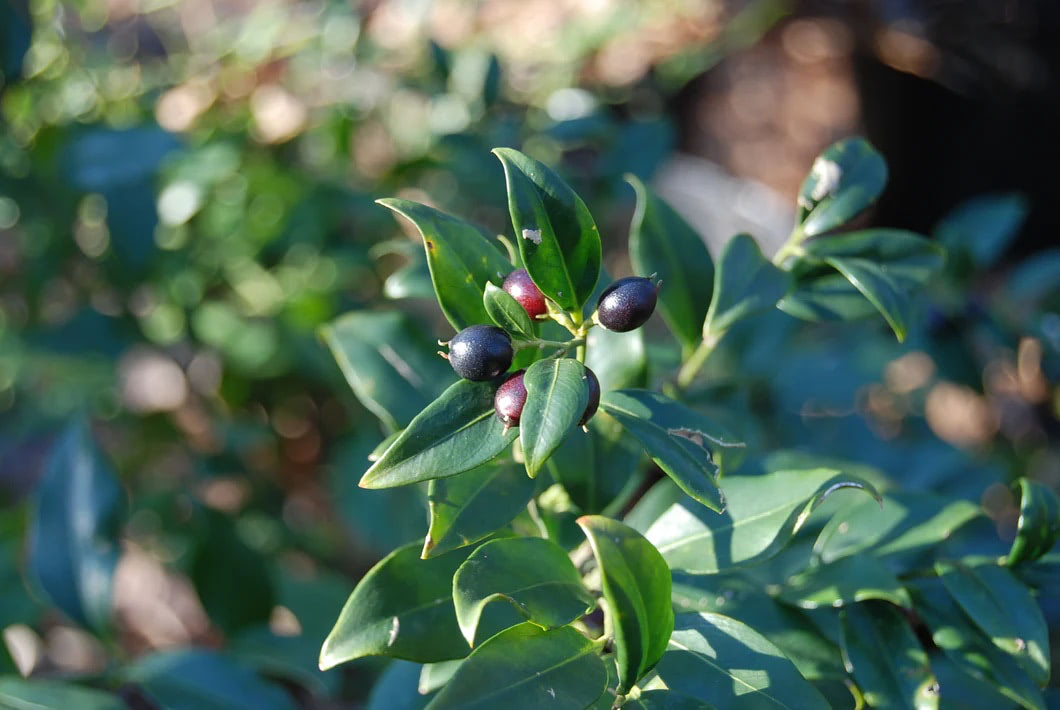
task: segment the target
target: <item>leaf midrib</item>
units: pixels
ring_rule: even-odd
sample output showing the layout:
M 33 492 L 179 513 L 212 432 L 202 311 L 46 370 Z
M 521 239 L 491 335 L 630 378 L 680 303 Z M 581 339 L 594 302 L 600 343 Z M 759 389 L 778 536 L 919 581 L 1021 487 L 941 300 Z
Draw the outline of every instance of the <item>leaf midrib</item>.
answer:
M 685 646 L 671 637 L 669 644 L 682 650 L 687 651 L 692 654 L 706 664 L 716 669 L 733 680 L 749 689 L 752 693 L 757 693 L 762 695 L 779 706 L 788 710 L 794 710 L 773 696 L 739 678 L 731 673 L 726 669 L 714 662 L 706 655 L 689 647 Z
M 389 471 L 400 466 L 432 449 L 439 447 L 460 433 L 492 415 L 491 411 L 487 410 L 457 429 L 436 440 L 432 444 L 420 448 L 410 455 L 405 456 L 400 460 L 385 467 L 379 467 L 386 462 L 386 455 L 364 474 L 366 478 L 375 471 L 377 476 L 382 472 Z M 387 451 L 396 450 L 397 444 L 402 443 L 400 438 Z M 403 432 L 402 437 L 411 429 L 411 426 Z M 412 432 L 409 436 L 410 439 L 416 432 Z

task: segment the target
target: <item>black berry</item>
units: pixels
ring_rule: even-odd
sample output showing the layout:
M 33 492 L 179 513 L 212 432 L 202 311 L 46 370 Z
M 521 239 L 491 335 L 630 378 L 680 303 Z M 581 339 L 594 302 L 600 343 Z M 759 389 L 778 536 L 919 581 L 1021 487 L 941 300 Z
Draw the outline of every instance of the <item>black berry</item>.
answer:
M 585 425 L 597 411 L 599 405 L 601 394 L 601 388 L 598 378 L 592 370 L 586 367 L 585 371 L 589 386 L 589 398 L 588 403 L 581 419 L 579 422 L 579 426 Z
M 524 376 L 525 370 L 520 370 L 510 375 L 498 389 L 495 396 L 495 409 L 497 417 L 508 427 L 518 426 L 523 408 L 526 402 L 527 394 L 524 382 Z
M 449 361 L 453 368 L 462 378 L 475 381 L 482 381 L 491 379 L 506 371 L 511 365 L 514 355 L 510 336 L 499 327 L 487 325 L 474 325 L 463 330 L 449 341 Z
M 657 301 L 657 286 L 647 278 L 639 277 L 627 277 L 614 282 L 602 293 L 597 305 L 597 321 L 607 329 L 618 332 L 626 332 L 638 328 L 646 322 L 653 312 Z
M 502 285 L 502 289 L 514 298 L 526 311 L 533 318 L 547 312 L 545 297 L 534 283 L 525 269 L 518 269 L 509 274 L 505 279 Z

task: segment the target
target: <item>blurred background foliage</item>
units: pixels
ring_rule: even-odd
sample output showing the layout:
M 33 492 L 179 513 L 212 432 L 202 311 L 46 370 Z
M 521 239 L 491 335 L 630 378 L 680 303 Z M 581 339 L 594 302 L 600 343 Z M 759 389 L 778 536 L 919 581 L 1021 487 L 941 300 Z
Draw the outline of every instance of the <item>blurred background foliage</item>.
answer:
M 1000 36 L 968 55 L 969 39 L 996 26 L 989 11 L 954 41 L 935 14 L 917 15 L 903 3 L 875 2 L 856 15 L 813 3 L 705 0 L 262 2 L 219 0 L 0 0 L 0 578 L 2 583 L 0 671 L 79 681 L 79 686 L 4 678 L 0 697 L 40 697 L 81 707 L 111 707 L 113 688 L 132 707 L 340 707 L 365 702 L 380 664 L 360 663 L 324 675 L 315 669 L 319 646 L 358 575 L 386 551 L 425 533 L 422 490 L 362 491 L 355 484 L 384 432 L 349 388 L 317 335 L 318 326 L 353 308 L 412 307 L 418 329 L 444 336 L 417 235 L 373 201 L 395 195 L 433 204 L 505 235 L 508 221 L 501 168 L 488 150 L 508 144 L 559 167 L 595 212 L 611 274 L 630 273 L 623 249 L 633 200 L 624 173 L 651 180 L 716 247 L 737 230 L 751 230 L 768 249 L 787 235 L 799 182 L 821 147 L 857 130 L 879 143 L 893 168 L 891 185 L 872 221 L 930 232 L 952 251 L 946 273 L 933 287 L 905 344 L 894 343 L 881 323 L 805 325 L 778 312 L 732 334 L 711 363 L 708 384 L 694 396 L 762 452 L 789 447 L 862 461 L 887 471 L 909 489 L 942 491 L 980 502 L 997 524 L 981 540 L 985 553 L 1012 540 L 1019 506 L 1008 483 L 1021 474 L 1060 487 L 1057 441 L 1060 253 L 1050 248 L 1055 218 L 1041 197 L 1057 180 L 1036 167 L 1045 159 L 1003 147 L 1035 137 L 1034 125 L 982 147 L 991 167 L 979 172 L 973 156 L 946 162 L 899 130 L 921 104 L 1011 129 L 1000 106 L 1056 105 L 1055 52 L 1027 32 L 1028 14 L 1049 26 L 1043 3 L 1012 3 Z M 658 327 L 648 339 L 649 374 L 676 362 L 677 345 Z M 1060 603 L 1043 591 L 1043 604 L 1056 630 Z M 383 683 L 373 706 L 388 707 Z

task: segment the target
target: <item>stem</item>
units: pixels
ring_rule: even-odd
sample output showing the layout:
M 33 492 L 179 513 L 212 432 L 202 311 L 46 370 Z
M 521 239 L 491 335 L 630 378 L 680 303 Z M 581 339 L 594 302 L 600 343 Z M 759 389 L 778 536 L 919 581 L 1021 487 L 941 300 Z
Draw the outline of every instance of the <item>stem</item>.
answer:
M 584 364 L 586 357 L 586 346 L 584 341 L 576 347 L 576 359 L 580 362 Z
M 702 341 L 686 362 L 682 365 L 677 378 L 677 387 L 683 390 L 689 387 L 720 341 L 724 333 L 716 335 L 706 332 Z
M 527 511 L 531 520 L 535 523 L 542 538 L 549 539 L 549 535 L 547 527 L 543 520 L 537 507 L 536 500 L 532 498 L 527 504 Z
M 775 266 L 782 267 L 785 260 L 791 256 L 800 256 L 805 253 L 801 245 L 805 241 L 806 237 L 803 233 L 800 225 L 793 230 L 786 241 L 775 254 L 772 261 Z

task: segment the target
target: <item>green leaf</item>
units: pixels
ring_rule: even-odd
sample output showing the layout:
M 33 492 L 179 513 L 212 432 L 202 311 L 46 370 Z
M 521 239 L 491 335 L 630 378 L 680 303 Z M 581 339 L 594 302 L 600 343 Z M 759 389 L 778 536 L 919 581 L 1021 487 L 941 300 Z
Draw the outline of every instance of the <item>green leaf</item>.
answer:
M 900 342 L 904 341 L 908 327 L 910 307 L 908 295 L 882 267 L 866 259 L 829 257 L 826 261 L 838 271 L 882 314 Z
M 601 399 L 601 407 L 639 441 L 648 454 L 677 485 L 691 497 L 715 511 L 725 510 L 725 500 L 715 478 L 719 468 L 712 458 L 712 451 L 725 456 L 722 451 L 738 451 L 744 446 L 706 416 L 692 410 L 660 394 L 644 390 L 623 390 L 606 392 Z
M 1027 198 L 1017 193 L 978 196 L 963 203 L 949 212 L 937 226 L 935 233 L 940 243 L 950 252 L 966 254 L 972 265 L 980 269 L 994 264 L 1018 233 L 1027 215 L 1029 207 Z
M 869 707 L 904 708 L 911 710 L 929 710 L 939 707 L 938 685 L 930 667 L 928 657 L 903 615 L 893 607 L 883 603 L 851 604 L 840 613 L 841 647 L 844 664 L 853 676 Z
M 1048 628 L 1040 608 L 1028 589 L 1006 568 L 990 563 L 967 565 L 957 562 L 937 562 L 935 569 L 949 593 L 976 625 L 984 631 L 998 648 L 1012 655 L 1039 685 L 1046 685 L 1050 674 L 1050 652 Z
M 403 199 L 389 198 L 377 202 L 409 219 L 421 233 L 434 290 L 443 313 L 457 331 L 473 325 L 487 322 L 487 312 L 483 305 L 483 292 L 490 280 L 503 279 L 513 268 L 500 250 L 474 225 L 430 207 Z
M 1014 565 L 1038 559 L 1051 550 L 1060 538 L 1060 503 L 1052 490 L 1045 486 L 1025 478 L 1020 478 L 1021 500 L 1017 534 L 1009 553 L 1007 564 Z
M 700 699 L 681 693 L 670 690 L 651 690 L 640 693 L 637 698 L 628 700 L 621 706 L 625 708 L 631 708 L 635 710 L 713 710 L 714 706 Z
M 419 694 L 418 683 L 423 667 L 417 664 L 401 660 L 393 660 L 387 666 L 372 687 L 367 702 L 366 710 L 423 710 L 432 698 Z
M 745 624 L 720 614 L 678 614 L 669 646 L 656 668 L 660 679 L 672 690 L 707 699 L 719 710 L 754 710 L 758 708 L 788 708 L 802 710 L 829 709 L 827 701 L 798 671 L 776 646 Z
M 448 683 L 465 659 L 457 659 L 442 662 L 423 665 L 417 686 L 418 692 L 422 695 L 429 695 Z
M 493 151 L 504 167 L 511 215 L 519 250 L 526 269 L 542 293 L 568 311 L 578 311 L 593 291 L 598 279 L 602 257 L 600 236 L 592 217 L 581 198 L 547 166 L 513 149 L 498 148 Z
M 930 552 L 959 528 L 981 514 L 978 506 L 963 500 L 954 501 L 921 493 L 893 493 L 885 496 L 882 506 L 867 502 L 840 511 L 823 528 L 814 547 L 815 554 L 822 562 L 827 563 L 853 554 L 866 553 L 878 558 L 894 558 L 899 561 L 912 560 L 912 565 L 923 555 Z
M 635 176 L 626 174 L 625 179 L 636 191 L 637 203 L 631 226 L 629 241 L 629 254 L 635 272 L 644 275 L 656 274 L 663 283 L 658 296 L 659 309 L 668 326 L 686 349 L 694 349 L 701 337 L 702 327 L 712 296 L 714 264 L 703 240 L 676 211 Z
M 540 360 L 529 367 L 523 377 L 527 393 L 526 401 L 520 418 L 519 431 L 527 472 L 532 479 L 560 444 L 576 427 L 588 404 L 589 390 L 585 368 L 579 361 L 570 358 Z
M 780 603 L 764 591 L 762 583 L 741 574 L 692 575 L 676 571 L 673 575 L 673 601 L 676 612 L 711 612 L 720 613 L 749 625 L 768 638 L 792 661 L 803 676 L 810 680 L 844 680 L 847 674 L 841 663 L 839 647 L 823 637 L 820 631 L 803 612 Z
M 321 650 L 319 664 L 322 671 L 363 656 L 383 655 L 426 663 L 455 659 L 466 654 L 467 648 L 457 624 L 452 595 L 452 577 L 469 554 L 468 548 L 425 560 L 419 559 L 419 543 L 412 543 L 396 550 L 374 566 L 359 582 L 347 601 Z
M 697 573 L 711 573 L 737 566 L 758 564 L 777 554 L 791 539 L 818 506 L 833 492 L 846 488 L 861 489 L 878 499 L 879 495 L 871 485 L 859 478 L 845 475 L 834 469 L 780 471 L 764 475 L 727 477 L 721 486 L 728 505 L 723 516 L 707 511 L 685 500 L 673 504 L 648 529 L 646 536 L 657 547 L 671 567 Z
M 402 313 L 360 311 L 346 314 L 320 329 L 322 336 L 359 401 L 391 430 L 403 428 L 456 377 L 449 365 L 436 354 L 437 347 L 425 334 L 424 329 Z
M 506 449 L 516 436 L 515 430 L 504 431 L 504 426 L 495 415 L 494 398 L 501 379 L 485 382 L 459 381 L 452 385 L 411 420 L 408 426 L 362 477 L 359 486 L 367 488 L 386 488 L 463 473 L 486 463 Z
M 703 338 L 716 340 L 724 335 L 732 325 L 741 320 L 771 310 L 784 295 L 788 288 L 789 275 L 775 266 L 763 256 L 755 240 L 747 234 L 738 234 L 727 243 L 722 253 L 714 275 L 713 295 L 703 328 Z
M 844 224 L 876 201 L 887 182 L 887 166 L 881 155 L 863 138 L 850 138 L 839 141 L 828 148 L 816 159 L 800 190 L 798 201 L 802 234 L 809 237 L 824 233 Z
M 637 532 L 621 523 L 601 516 L 583 516 L 577 521 L 588 538 L 600 570 L 602 587 L 613 632 L 619 681 L 618 692 L 624 694 L 657 663 L 664 652 L 673 627 L 673 610 L 671 604 L 671 573 L 657 550 Z
M 294 710 L 295 705 L 291 697 L 279 687 L 267 682 L 256 674 L 223 654 L 212 651 L 191 649 L 159 652 L 142 658 L 124 670 L 124 681 L 138 685 L 156 705 L 171 710 Z
M 546 468 L 556 482 L 562 486 L 579 510 L 590 513 L 599 512 L 605 504 L 597 474 L 595 454 L 595 441 L 597 436 L 591 427 L 589 434 L 584 436 L 568 436 L 553 453 L 546 463 Z
M 870 557 L 860 555 L 842 558 L 830 564 L 814 566 L 789 578 L 779 592 L 779 598 L 786 602 L 808 609 L 823 607 L 838 607 L 872 599 L 883 600 L 907 609 L 911 608 L 911 601 L 907 592 L 896 577 L 881 563 Z
M 268 622 L 276 602 L 267 562 L 260 552 L 248 546 L 240 537 L 235 521 L 226 515 L 207 508 L 202 511 L 205 523 L 192 552 L 189 571 L 197 593 L 210 619 L 226 633 L 231 634 L 249 626 Z M 244 589 L 240 594 L 233 594 L 233 589 Z
M 430 524 L 422 552 L 424 558 L 433 557 L 479 541 L 510 521 L 523 510 L 534 494 L 535 485 L 518 466 L 487 464 L 454 477 L 432 480 L 429 485 L 428 499 L 430 515 Z
M 35 514 L 28 530 L 29 550 L 29 571 L 49 600 L 75 621 L 98 631 L 107 627 L 111 618 L 113 578 L 120 552 L 118 542 L 119 530 L 124 512 L 124 493 L 114 473 L 99 451 L 85 422 L 77 421 L 68 426 L 58 438 L 50 454 L 40 483 L 35 495 Z
M 508 602 L 529 621 L 546 628 L 562 626 L 589 612 L 594 607 L 594 600 L 582 584 L 579 574 L 565 551 L 553 542 L 538 538 L 507 538 L 488 542 L 480 547 L 461 565 L 453 579 L 453 597 L 459 627 L 468 644 L 473 645 L 480 618 L 485 607 L 495 601 Z
M 66 708 L 70 710 L 126 710 L 127 706 L 118 696 L 104 691 L 83 687 L 69 683 L 38 678 L 26 679 L 15 676 L 0 676 L 0 706 L 14 710 L 37 710 Z
M 916 610 L 931 632 L 933 641 L 961 671 L 988 684 L 1011 700 L 1030 710 L 1045 710 L 1046 704 L 1038 687 L 1012 656 L 1002 651 L 975 629 L 972 621 L 963 614 L 938 578 L 918 578 L 909 583 Z
M 528 340 L 536 339 L 534 324 L 526 310 L 509 293 L 487 281 L 483 295 L 483 305 L 489 319 L 499 327 L 505 330 L 517 338 Z
M 524 623 L 508 629 L 489 639 L 469 655 L 450 681 L 427 707 L 434 710 L 450 708 L 493 710 L 497 708 L 508 710 L 537 710 L 542 707 L 575 710 L 582 710 L 602 694 L 607 680 L 606 670 L 594 643 L 570 627 L 545 630 L 531 623 Z
M 586 364 L 597 376 L 603 392 L 630 387 L 641 387 L 647 384 L 647 358 L 644 329 L 640 328 L 626 333 L 620 333 L 596 326 L 586 336 Z

